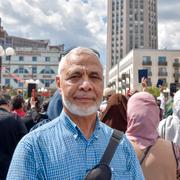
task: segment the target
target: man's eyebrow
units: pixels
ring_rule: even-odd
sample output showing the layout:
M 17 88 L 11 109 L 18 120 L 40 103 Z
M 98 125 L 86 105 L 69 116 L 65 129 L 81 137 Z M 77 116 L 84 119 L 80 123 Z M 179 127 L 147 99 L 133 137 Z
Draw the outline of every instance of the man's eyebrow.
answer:
M 81 74 L 82 72 L 82 70 L 80 69 L 75 68 L 77 69 L 72 69 L 68 71 L 67 71 L 66 75 L 77 74 Z
M 101 75 L 101 72 L 97 71 L 92 71 L 88 74 L 95 75 Z

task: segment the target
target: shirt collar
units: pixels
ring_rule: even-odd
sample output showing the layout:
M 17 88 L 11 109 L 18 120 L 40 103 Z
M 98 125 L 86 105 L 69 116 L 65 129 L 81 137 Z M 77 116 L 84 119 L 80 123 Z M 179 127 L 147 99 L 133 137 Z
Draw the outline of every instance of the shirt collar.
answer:
M 72 132 L 73 135 L 75 139 L 79 137 L 83 137 L 87 140 L 81 130 L 71 119 L 63 110 L 60 116 L 60 119 L 62 119 L 63 123 L 67 129 L 71 132 Z M 96 123 L 94 131 L 91 136 L 89 140 L 88 141 L 92 139 L 97 139 L 98 137 L 98 133 L 100 129 L 101 125 L 100 127 L 100 121 L 98 117 L 96 117 Z
M 1 111 L 10 112 L 5 109 L 1 107 L 0 108 Z

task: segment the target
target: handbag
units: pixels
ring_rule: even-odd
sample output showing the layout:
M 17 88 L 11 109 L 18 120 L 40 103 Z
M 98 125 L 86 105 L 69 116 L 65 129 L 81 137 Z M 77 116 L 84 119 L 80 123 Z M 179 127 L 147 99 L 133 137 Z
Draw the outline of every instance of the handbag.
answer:
M 112 176 L 111 168 L 109 166 L 110 163 L 116 150 L 119 143 L 122 138 L 124 133 L 118 130 L 114 129 L 113 133 L 111 137 L 107 147 L 99 163 L 90 170 L 84 179 L 85 180 L 110 180 Z

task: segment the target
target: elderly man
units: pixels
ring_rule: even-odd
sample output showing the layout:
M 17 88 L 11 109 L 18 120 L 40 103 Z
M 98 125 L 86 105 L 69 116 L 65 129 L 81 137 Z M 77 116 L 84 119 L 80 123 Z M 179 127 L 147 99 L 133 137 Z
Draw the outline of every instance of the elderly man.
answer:
M 7 179 L 19 180 L 30 179 L 68 179 L 75 180 L 84 179 L 88 171 L 97 164 L 98 164 L 106 148 L 113 131 L 111 128 L 100 122 L 97 116 L 97 111 L 101 102 L 103 93 L 103 69 L 98 56 L 90 49 L 78 47 L 72 50 L 61 59 L 59 66 L 59 72 L 56 79 L 57 85 L 62 96 L 63 104 L 63 110 L 59 117 L 47 124 L 30 133 L 21 140 L 15 151 L 9 170 Z M 122 140 L 118 146 L 110 165 L 112 172 L 113 179 L 128 179 L 139 180 L 143 179 L 142 172 L 139 163 L 131 145 L 124 135 Z

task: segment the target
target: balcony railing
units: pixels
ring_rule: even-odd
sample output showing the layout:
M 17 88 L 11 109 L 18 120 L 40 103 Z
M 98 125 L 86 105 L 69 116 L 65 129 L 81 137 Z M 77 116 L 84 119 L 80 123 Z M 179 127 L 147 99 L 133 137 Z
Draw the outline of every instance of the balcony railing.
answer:
M 142 65 L 150 65 L 151 66 L 152 65 L 152 61 L 144 61 L 143 60 Z
M 176 78 L 179 78 L 180 77 L 180 73 L 178 72 L 179 73 L 175 73 L 172 75 Z
M 174 62 L 173 65 L 173 67 L 180 67 L 180 63 L 178 62 Z
M 167 66 L 167 61 L 161 62 L 162 61 L 158 62 L 158 65 L 163 66 Z
M 167 72 L 158 72 L 158 76 L 167 76 Z

